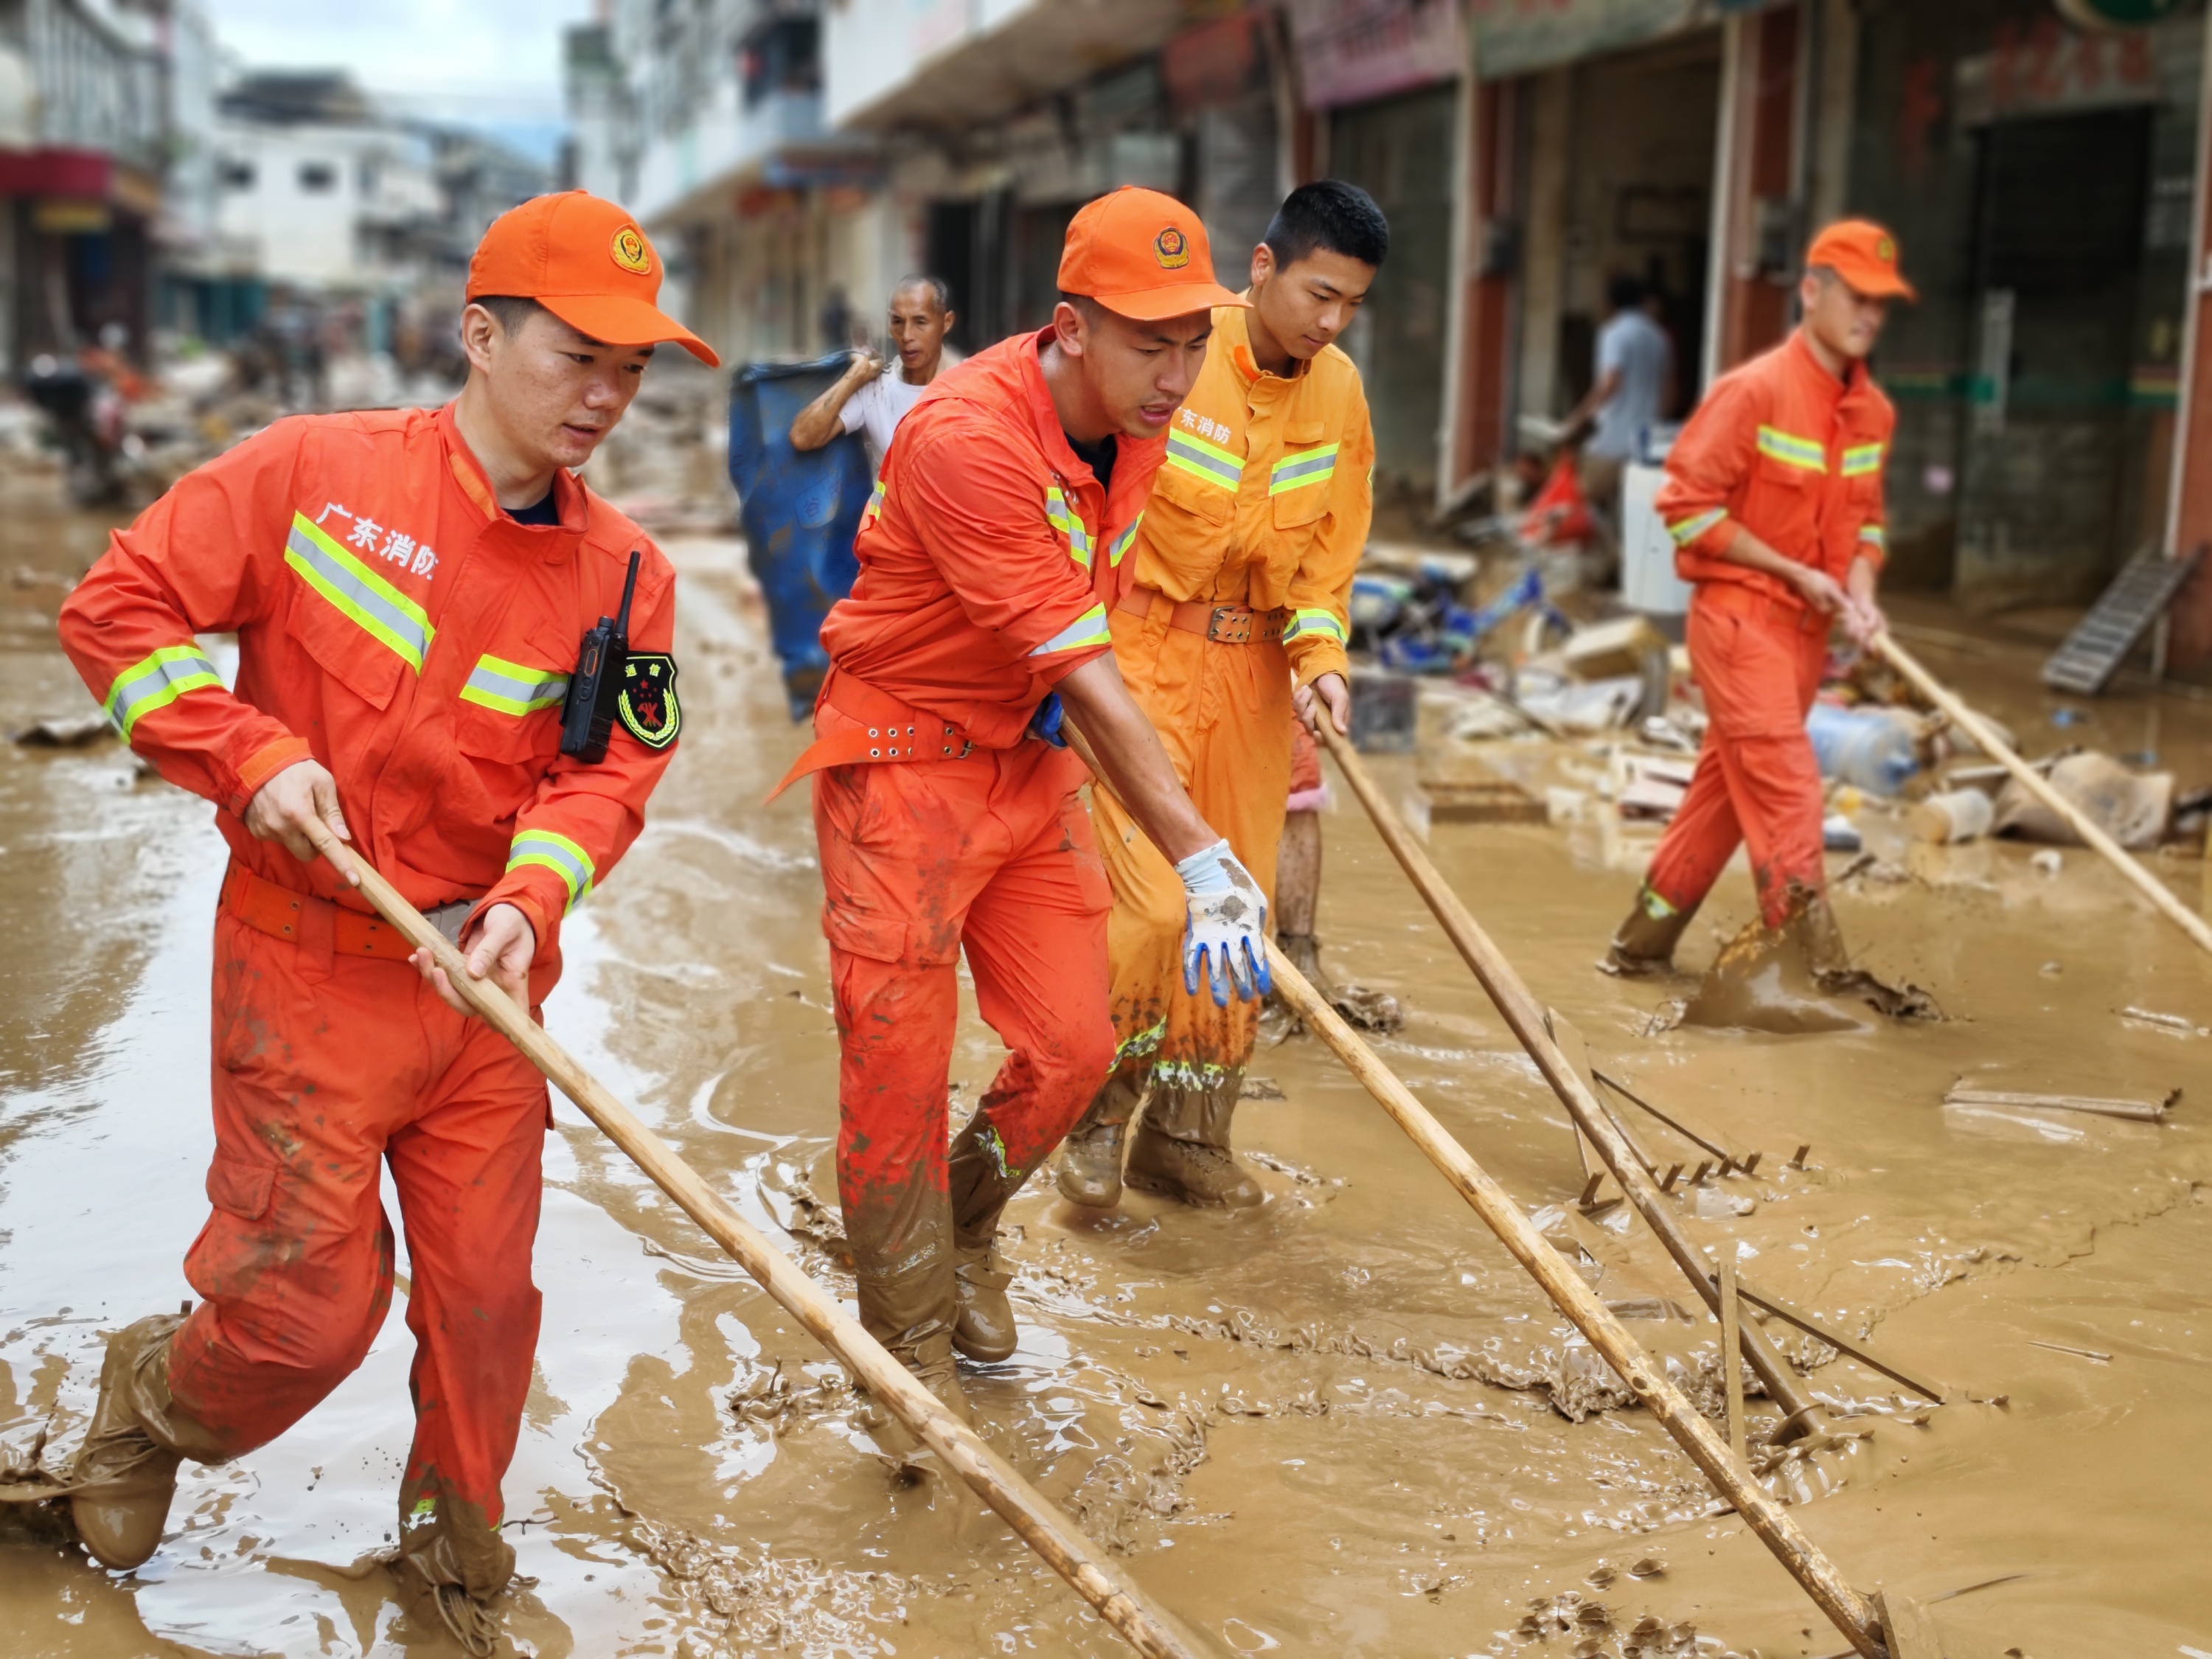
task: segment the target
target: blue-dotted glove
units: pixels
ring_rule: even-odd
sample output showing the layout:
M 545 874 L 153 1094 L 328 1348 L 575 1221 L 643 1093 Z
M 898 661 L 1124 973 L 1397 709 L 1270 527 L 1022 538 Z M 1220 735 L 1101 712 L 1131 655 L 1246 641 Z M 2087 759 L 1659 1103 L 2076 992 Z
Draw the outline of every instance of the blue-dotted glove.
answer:
M 1057 748 L 1067 748 L 1067 740 L 1063 731 L 1064 708 L 1059 695 L 1055 692 L 1048 694 L 1036 710 L 1028 726 L 1029 732 Z
M 1209 981 L 1216 1006 L 1226 1008 L 1231 984 L 1240 1000 L 1250 1001 L 1272 989 L 1266 945 L 1266 901 L 1257 883 L 1232 853 L 1225 838 L 1175 866 L 1186 890 L 1188 910 L 1182 957 L 1187 993 L 1198 993 L 1202 972 Z

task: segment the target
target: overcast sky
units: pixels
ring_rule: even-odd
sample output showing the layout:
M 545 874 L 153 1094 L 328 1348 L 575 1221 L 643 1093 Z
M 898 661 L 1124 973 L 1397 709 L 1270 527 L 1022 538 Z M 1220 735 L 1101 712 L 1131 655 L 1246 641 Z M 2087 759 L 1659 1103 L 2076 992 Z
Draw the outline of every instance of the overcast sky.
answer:
M 550 157 L 562 125 L 561 41 L 565 26 L 590 17 L 592 0 L 353 0 L 351 4 L 318 3 L 311 0 L 207 0 L 221 46 L 251 68 L 347 68 L 368 88 L 409 112 L 471 121 Z

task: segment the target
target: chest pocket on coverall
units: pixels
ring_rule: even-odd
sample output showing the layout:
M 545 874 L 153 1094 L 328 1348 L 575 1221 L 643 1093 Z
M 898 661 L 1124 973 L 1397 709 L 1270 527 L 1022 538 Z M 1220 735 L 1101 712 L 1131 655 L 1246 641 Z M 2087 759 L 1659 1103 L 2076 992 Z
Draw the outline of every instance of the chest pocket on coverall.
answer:
M 402 673 L 411 671 L 398 654 L 342 612 L 294 572 L 289 608 L 284 629 L 329 675 L 379 712 L 389 708 Z
M 1284 432 L 1285 457 L 1275 465 L 1279 478 L 1271 479 L 1273 526 L 1279 531 L 1303 530 L 1304 533 L 1286 539 L 1301 550 L 1310 538 L 1312 527 L 1324 516 L 1331 497 L 1336 458 L 1334 453 L 1320 453 L 1328 429 L 1322 422 L 1287 423 Z
M 455 720 L 455 747 L 474 760 L 509 766 L 528 765 L 533 774 L 543 770 L 559 748 L 562 706 L 579 646 L 577 639 L 557 640 L 552 629 L 540 625 L 518 635 L 506 633 L 478 654 L 463 686 Z
M 1170 466 L 1164 466 L 1157 473 L 1140 536 L 1146 541 L 1155 558 L 1182 591 L 1204 595 L 1212 592 L 1211 583 L 1219 563 L 1222 527 L 1228 524 L 1235 507 L 1237 491 Z

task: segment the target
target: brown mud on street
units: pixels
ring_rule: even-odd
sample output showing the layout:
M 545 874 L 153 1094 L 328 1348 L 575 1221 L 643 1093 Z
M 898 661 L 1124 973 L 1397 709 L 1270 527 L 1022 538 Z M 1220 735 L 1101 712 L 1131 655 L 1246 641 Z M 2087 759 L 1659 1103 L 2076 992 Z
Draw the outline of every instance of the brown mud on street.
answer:
M 1863 964 L 1931 991 L 1948 1018 L 1797 1036 L 1659 1026 L 1753 908 L 1741 868 L 1727 876 L 1686 943 L 1678 981 L 1623 985 L 1592 969 L 1635 888 L 1637 849 L 1596 825 L 1437 827 L 1431 852 L 1528 981 L 1628 1089 L 1760 1158 L 1755 1174 L 1675 1188 L 1698 1243 L 1735 1251 L 1745 1278 L 1951 1388 L 1942 1407 L 1775 1323 L 1838 1421 L 1818 1445 L 1753 1454 L 1766 1482 L 1856 1583 L 1934 1596 L 1954 1656 L 2212 1653 L 2210 1209 L 2203 1202 L 2212 963 L 2080 851 L 2051 878 L 2008 843 L 1916 853 L 1870 836 L 1895 878 L 1845 883 L 1836 908 Z M 1036 1181 L 1009 1212 L 1023 1349 L 967 1383 L 985 1432 L 1159 1598 L 1231 1651 L 1360 1655 L 1834 1655 L 1844 1645 L 1403 1138 L 1310 1036 L 1262 1050 L 1236 1135 L 1272 1194 L 1258 1212 L 1196 1214 L 1135 1196 L 1110 1215 L 1070 1211 Z M 868 1447 L 839 1368 L 562 1102 L 537 1257 L 545 1329 L 507 1504 L 528 1588 L 507 1615 L 515 1648 L 536 1655 L 1104 1655 L 1122 1651 L 1103 1626 L 963 1490 L 893 1486 Z M 0 749 L 0 896 L 13 939 L 0 1018 L 0 1416 L 14 1444 L 49 1419 L 65 1460 L 91 1407 L 102 1332 L 185 1296 L 178 1260 L 204 1215 L 207 934 L 222 855 L 204 805 L 148 781 L 112 743 L 78 751 Z M 798 747 L 731 541 L 679 542 L 687 735 L 641 845 L 567 932 L 570 969 L 547 1023 L 717 1187 L 843 1295 L 831 1170 L 836 1060 L 805 799 L 758 804 Z M 187 1469 L 163 1551 L 135 1576 L 107 1577 L 52 1545 L 12 1544 L 0 1559 L 0 1624 L 9 1652 L 82 1656 L 433 1653 L 358 1560 L 386 1542 L 407 1432 L 407 1337 L 398 1307 L 363 1369 L 293 1433 L 228 1469 Z M 1564 1115 L 1349 803 L 1331 814 L 1321 932 L 1333 974 L 1399 998 L 1406 1022 L 1375 1046 L 1714 1413 L 1722 1408 L 1715 1327 L 1622 1206 L 1581 1214 L 1583 1176 Z M 11 619 L 0 651 L 0 715 L 9 727 L 86 703 L 45 631 Z M 1940 1103 L 1957 1078 L 1986 1089 L 2182 1098 L 2163 1123 Z M 2033 664 L 1927 653 L 2025 732 L 2040 707 L 1994 697 Z M 2186 783 L 2212 775 L 2203 710 L 2168 702 L 2161 749 Z M 952 1072 L 962 1113 L 988 1083 L 997 1050 L 970 1014 Z M 17 520 L 4 560 L 89 554 Z M 1633 1127 L 1656 1157 L 1693 1161 L 1693 1145 L 1640 1114 Z M 2203 902 L 2200 864 L 2158 862 L 2189 899 Z M 2116 696 L 2096 718 L 2141 723 L 2147 705 Z M 1377 764 L 1394 796 L 1413 787 L 1410 762 Z

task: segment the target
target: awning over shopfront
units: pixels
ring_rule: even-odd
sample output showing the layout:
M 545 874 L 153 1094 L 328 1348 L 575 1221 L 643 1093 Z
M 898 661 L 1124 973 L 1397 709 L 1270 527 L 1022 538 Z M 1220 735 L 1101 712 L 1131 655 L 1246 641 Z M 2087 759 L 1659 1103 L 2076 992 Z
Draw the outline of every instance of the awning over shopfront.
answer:
M 1780 0 L 1471 0 L 1476 72 L 1485 81 L 1522 76 L 1595 54 L 1638 45 L 1677 32 L 1711 24 L 1729 14 L 1765 9 Z

